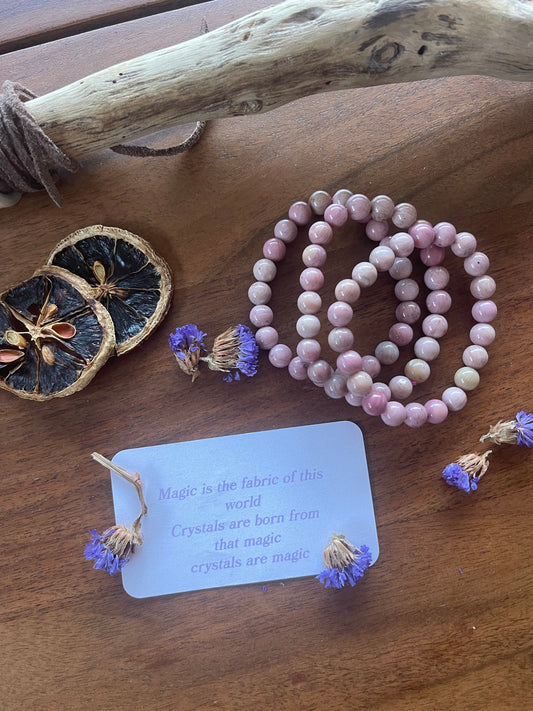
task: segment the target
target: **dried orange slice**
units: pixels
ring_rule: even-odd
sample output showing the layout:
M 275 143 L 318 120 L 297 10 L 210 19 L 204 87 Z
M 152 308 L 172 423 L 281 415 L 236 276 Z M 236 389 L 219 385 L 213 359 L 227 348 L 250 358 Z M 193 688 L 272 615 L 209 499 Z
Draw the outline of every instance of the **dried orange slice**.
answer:
M 78 230 L 61 241 L 49 256 L 48 263 L 67 269 L 88 282 L 92 289 L 93 296 L 104 305 L 109 312 L 114 323 L 117 355 L 125 354 L 146 338 L 157 326 L 167 313 L 171 297 L 171 274 L 168 266 L 146 240 L 123 229 L 95 225 Z
M 113 323 L 107 310 L 94 299 L 91 289 L 84 280 L 58 267 L 50 266 L 38 270 L 32 278 L 0 295 L 0 387 L 27 399 L 42 400 L 68 395 L 84 388 L 113 352 L 115 342 Z

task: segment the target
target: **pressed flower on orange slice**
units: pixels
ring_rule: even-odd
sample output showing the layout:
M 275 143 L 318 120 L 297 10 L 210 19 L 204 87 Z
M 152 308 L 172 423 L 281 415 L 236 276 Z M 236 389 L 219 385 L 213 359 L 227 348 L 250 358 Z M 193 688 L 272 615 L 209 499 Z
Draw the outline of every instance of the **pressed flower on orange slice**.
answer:
M 95 300 L 85 281 L 60 268 L 51 266 L 37 271 L 32 278 L 0 295 L 0 387 L 27 399 L 42 400 L 71 394 L 85 387 L 113 352 L 115 340 L 112 320 L 104 307 Z
M 153 249 L 147 241 L 138 236 L 120 228 L 95 225 L 78 230 L 61 241 L 49 256 L 48 262 L 66 269 L 85 280 L 91 287 L 93 295 L 109 312 L 114 323 L 117 355 L 125 354 L 150 335 L 167 313 L 171 297 L 171 275 L 167 264 Z

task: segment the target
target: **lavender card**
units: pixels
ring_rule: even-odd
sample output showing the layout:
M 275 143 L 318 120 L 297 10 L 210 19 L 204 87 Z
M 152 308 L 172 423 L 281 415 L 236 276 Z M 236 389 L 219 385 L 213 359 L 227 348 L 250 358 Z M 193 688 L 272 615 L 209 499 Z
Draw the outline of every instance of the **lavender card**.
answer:
M 154 446 L 120 451 L 113 459 L 115 463 L 141 476 L 149 514 L 143 520 L 144 541 L 121 572 L 124 588 L 131 596 L 139 598 L 203 589 L 317 575 L 323 568 L 322 552 L 332 533 L 342 533 L 355 545 L 368 544 L 375 562 L 379 551 L 372 499 L 362 433 L 354 422 L 335 422 Z M 116 522 L 130 525 L 140 511 L 135 489 L 112 472 L 111 476 Z

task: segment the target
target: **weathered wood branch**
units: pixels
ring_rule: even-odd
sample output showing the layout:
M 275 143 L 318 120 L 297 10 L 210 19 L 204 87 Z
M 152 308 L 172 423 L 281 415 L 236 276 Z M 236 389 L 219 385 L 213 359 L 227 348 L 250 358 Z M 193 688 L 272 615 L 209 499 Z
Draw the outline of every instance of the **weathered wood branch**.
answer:
M 149 134 L 172 125 L 268 111 L 300 97 L 321 92 L 456 75 L 485 75 L 510 80 L 533 81 L 533 3 L 526 0 L 316 0 L 291 0 L 254 13 L 192 40 L 130 60 L 96 73 L 25 104 L 44 130 L 67 154 L 76 159 L 110 146 Z

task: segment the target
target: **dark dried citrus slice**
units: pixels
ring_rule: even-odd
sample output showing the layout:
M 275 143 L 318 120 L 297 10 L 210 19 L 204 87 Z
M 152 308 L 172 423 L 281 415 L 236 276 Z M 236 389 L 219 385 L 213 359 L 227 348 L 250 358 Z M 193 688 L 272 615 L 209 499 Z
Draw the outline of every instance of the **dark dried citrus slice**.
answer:
M 171 300 L 171 274 L 166 262 L 156 254 L 150 244 L 140 237 L 119 228 L 96 225 L 78 230 L 61 241 L 49 256 L 48 263 L 60 266 L 83 278 L 91 285 L 94 297 L 108 309 L 114 323 L 117 355 L 128 352 L 148 336 L 166 315 Z
M 113 323 L 107 310 L 94 299 L 91 289 L 84 280 L 59 267 L 49 266 L 38 270 L 32 278 L 0 295 L 0 387 L 27 399 L 42 400 L 68 395 L 84 388 L 113 352 L 115 342 Z

